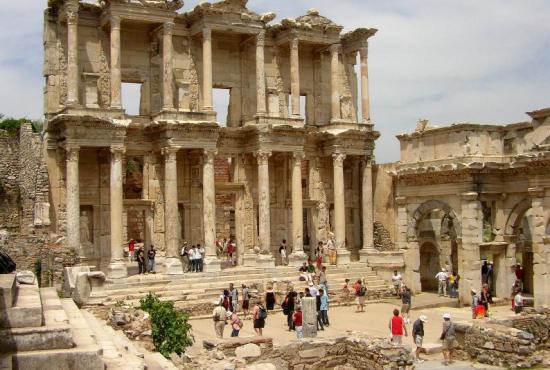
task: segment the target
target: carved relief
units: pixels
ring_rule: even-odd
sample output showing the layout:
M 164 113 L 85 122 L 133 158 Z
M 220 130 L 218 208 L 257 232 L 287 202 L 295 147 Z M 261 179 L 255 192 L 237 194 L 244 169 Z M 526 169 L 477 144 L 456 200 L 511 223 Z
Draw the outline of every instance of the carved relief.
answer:
M 63 106 L 67 104 L 67 61 L 66 50 L 64 42 L 66 39 L 66 32 L 61 31 L 57 42 L 57 46 L 59 61 L 58 77 L 59 85 L 59 104 Z M 64 28 L 61 29 L 65 30 Z
M 110 107 L 110 96 L 111 98 L 110 90 L 111 86 L 110 77 L 110 67 L 108 59 L 104 51 L 109 49 L 109 42 L 107 36 L 104 32 L 100 32 L 101 34 L 101 41 L 99 67 L 99 71 L 100 75 L 98 83 L 100 103 L 101 108 L 106 108 Z
M 154 8 L 173 11 L 179 10 L 184 4 L 182 0 L 99 0 L 100 5 L 103 7 L 108 7 L 112 3 L 122 3 L 127 4 L 140 5 L 144 7 Z

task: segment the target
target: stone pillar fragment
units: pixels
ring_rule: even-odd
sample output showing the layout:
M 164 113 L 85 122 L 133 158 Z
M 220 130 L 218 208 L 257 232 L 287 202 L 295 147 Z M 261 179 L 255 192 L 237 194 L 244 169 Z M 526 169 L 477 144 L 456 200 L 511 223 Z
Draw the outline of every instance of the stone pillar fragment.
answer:
M 361 76 L 361 97 L 362 119 L 363 123 L 367 123 L 370 122 L 370 105 L 369 94 L 368 71 L 368 46 L 366 45 L 359 49 L 361 66 L 360 70 Z
M 174 26 L 174 22 L 165 22 L 163 26 L 163 110 L 171 110 L 174 108 L 173 99 L 173 66 L 172 62 L 173 56 L 173 41 L 172 39 Z
M 332 155 L 333 159 L 334 204 L 334 226 L 335 242 L 337 250 L 337 265 L 346 265 L 350 263 L 350 253 L 346 248 L 345 244 L 346 232 L 345 209 L 345 200 L 344 177 L 343 164 L 346 157 L 345 153 L 336 153 Z
M 331 119 L 336 120 L 340 118 L 340 109 L 339 74 L 339 56 L 340 44 L 334 44 L 330 46 L 331 60 Z
M 269 177 L 269 157 L 271 156 L 271 152 L 267 151 L 260 151 L 255 154 L 258 164 L 258 220 L 259 218 L 258 228 L 260 248 L 261 253 L 265 255 L 271 255 L 271 249 L 270 214 L 270 200 Z
M 294 153 L 291 161 L 292 163 L 291 195 L 292 203 L 292 241 L 293 251 L 289 258 L 290 263 L 297 266 L 302 264 L 303 262 L 307 261 L 307 257 L 303 250 L 303 210 L 302 187 L 302 170 L 301 166 L 303 157 L 304 157 L 303 153 Z
M 290 42 L 290 61 L 291 89 L 292 113 L 292 117 L 300 117 L 300 85 L 299 62 L 299 41 L 298 36 L 294 34 Z
M 120 35 L 121 27 L 121 21 L 119 16 L 112 16 L 110 19 L 110 25 L 111 29 L 110 36 L 110 44 L 111 72 L 110 78 L 111 84 L 111 108 L 118 109 L 122 109 L 121 88 L 121 59 L 120 55 L 121 51 Z
M 165 168 L 164 172 L 165 192 L 164 207 L 165 205 L 165 240 L 166 254 L 165 265 L 167 274 L 183 274 L 182 264 L 179 257 L 178 210 L 177 175 L 177 154 L 178 148 L 170 147 L 166 147 L 161 151 L 165 158 L 164 162 Z
M 372 164 L 371 160 L 365 160 L 363 163 L 362 190 L 362 208 L 363 244 L 362 249 L 360 252 L 360 256 L 361 262 L 366 262 L 366 253 L 375 252 L 373 236 L 373 215 L 374 211 L 373 206 L 373 195 L 372 172 Z
M 78 85 L 79 78 L 78 74 L 79 69 L 78 62 L 78 2 L 71 4 L 66 13 L 67 19 L 67 105 L 78 105 L 79 101 L 79 83 Z
M 215 185 L 214 162 L 216 152 L 211 150 L 205 150 L 203 160 L 203 215 L 204 237 L 204 246 L 206 254 L 204 265 L 205 271 L 212 272 L 221 271 L 221 266 L 216 254 L 215 246 L 216 232 Z
M 67 239 L 68 247 L 74 250 L 79 258 L 83 258 L 83 252 L 80 243 L 80 208 L 79 185 L 79 146 L 68 146 L 66 149 L 66 219 Z
M 127 277 L 127 270 L 123 253 L 123 240 L 122 236 L 123 218 L 123 200 L 122 177 L 122 166 L 123 156 L 125 151 L 123 147 L 111 147 L 110 182 L 110 236 L 111 256 L 108 268 L 108 276 L 113 279 Z
M 266 88 L 265 63 L 264 59 L 265 59 L 264 49 L 265 45 L 265 30 L 262 30 L 257 34 L 256 39 L 256 74 L 257 96 L 257 115 L 266 115 Z
M 462 245 L 458 244 L 458 269 L 461 276 L 461 288 L 459 294 L 459 298 L 462 303 L 466 304 L 471 301 L 470 293 L 470 289 L 474 287 L 479 293 L 481 286 L 480 244 L 482 243 L 483 218 L 481 202 L 478 199 L 478 193 L 474 192 L 461 193 L 461 224 L 462 236 L 461 241 Z
M 548 238 L 546 234 L 546 216 L 544 206 L 545 192 L 543 187 L 534 187 L 529 189 L 529 194 L 531 198 L 531 203 L 532 221 L 531 228 L 533 255 L 533 283 L 534 303 L 535 307 L 545 305 L 550 305 L 550 279 L 549 275 L 550 255 L 550 247 Z
M 212 100 L 213 102 L 212 91 L 212 49 L 211 45 L 212 37 L 211 28 L 204 28 L 202 33 L 203 39 L 203 106 L 203 111 L 212 111 L 213 109 Z
M 301 299 L 301 306 L 303 317 L 303 330 L 304 338 L 315 338 L 317 335 L 317 314 L 316 297 L 305 297 Z

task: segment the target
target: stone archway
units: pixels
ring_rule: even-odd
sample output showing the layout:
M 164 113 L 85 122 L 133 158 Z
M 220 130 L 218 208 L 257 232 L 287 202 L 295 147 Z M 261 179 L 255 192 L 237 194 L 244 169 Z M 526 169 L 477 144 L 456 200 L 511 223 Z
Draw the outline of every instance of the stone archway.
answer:
M 414 239 L 418 237 L 418 227 L 420 222 L 430 213 L 435 210 L 440 210 L 444 213 L 444 217 L 449 219 L 455 231 L 455 235 L 460 238 L 461 234 L 461 229 L 460 222 L 454 211 L 447 203 L 437 200 L 431 200 L 423 203 L 416 209 L 409 221 L 407 232 L 407 237 L 410 239 Z
M 510 267 L 518 262 L 523 266 L 524 272 L 524 291 L 528 293 L 533 293 L 533 256 L 531 230 L 530 230 L 526 216 L 532 205 L 531 199 L 526 198 L 516 204 L 510 213 L 505 225 L 505 231 L 506 239 L 510 241 L 508 252 L 510 256 Z M 514 284 L 515 277 L 514 270 L 512 269 L 508 285 Z

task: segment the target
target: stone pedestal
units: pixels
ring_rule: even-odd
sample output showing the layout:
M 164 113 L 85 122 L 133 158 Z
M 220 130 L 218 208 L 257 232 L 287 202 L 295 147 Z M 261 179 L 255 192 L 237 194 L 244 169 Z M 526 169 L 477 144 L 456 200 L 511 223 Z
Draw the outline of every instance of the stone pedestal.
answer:
M 258 256 L 254 253 L 245 253 L 243 259 L 243 265 L 246 267 L 256 267 L 257 265 L 257 261 L 256 263 L 257 257 Z
M 183 274 L 183 269 L 182 264 L 180 259 L 176 257 L 166 257 L 165 264 L 165 273 L 168 275 L 179 275 Z
M 359 250 L 359 262 L 364 263 L 368 263 L 368 257 L 371 253 L 375 252 L 375 250 L 367 249 L 363 249 Z
M 337 249 L 337 266 L 349 265 L 351 262 L 351 252 L 344 248 L 339 248 L 341 249 Z
M 307 262 L 307 256 L 304 251 L 296 251 L 289 255 L 288 260 L 289 266 L 294 266 L 298 267 L 303 265 L 304 262 Z
M 263 254 L 258 254 L 256 260 L 256 266 L 260 268 L 275 268 L 275 260 L 271 255 Z
M 301 308 L 303 315 L 303 332 L 304 338 L 315 338 L 317 335 L 317 318 L 316 297 L 305 297 L 301 299 Z
M 119 261 L 121 262 L 114 262 L 112 261 L 108 266 L 108 271 L 107 275 L 108 275 L 110 279 L 117 279 L 126 278 L 128 275 L 127 268 L 125 262 Z
M 221 264 L 220 260 L 216 257 L 211 257 L 207 256 L 204 261 L 204 263 L 203 267 L 205 272 L 220 272 L 221 270 Z

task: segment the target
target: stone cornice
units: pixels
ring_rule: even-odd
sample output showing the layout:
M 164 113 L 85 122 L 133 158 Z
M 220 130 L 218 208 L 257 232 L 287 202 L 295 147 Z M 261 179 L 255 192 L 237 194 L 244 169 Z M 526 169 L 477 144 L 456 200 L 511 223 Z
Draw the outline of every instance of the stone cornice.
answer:
M 425 130 L 408 133 L 399 134 L 395 136 L 401 141 L 407 141 L 416 138 L 440 134 L 445 132 L 464 131 L 498 132 L 505 133 L 508 131 L 532 127 L 531 122 L 519 122 L 506 125 L 488 124 L 458 123 L 452 124 L 449 126 L 430 128 L 426 128 Z
M 376 34 L 377 29 L 371 28 L 359 28 L 341 36 L 341 42 L 343 46 L 345 53 L 355 52 L 356 51 L 363 47 L 367 47 L 368 43 L 368 39 Z

